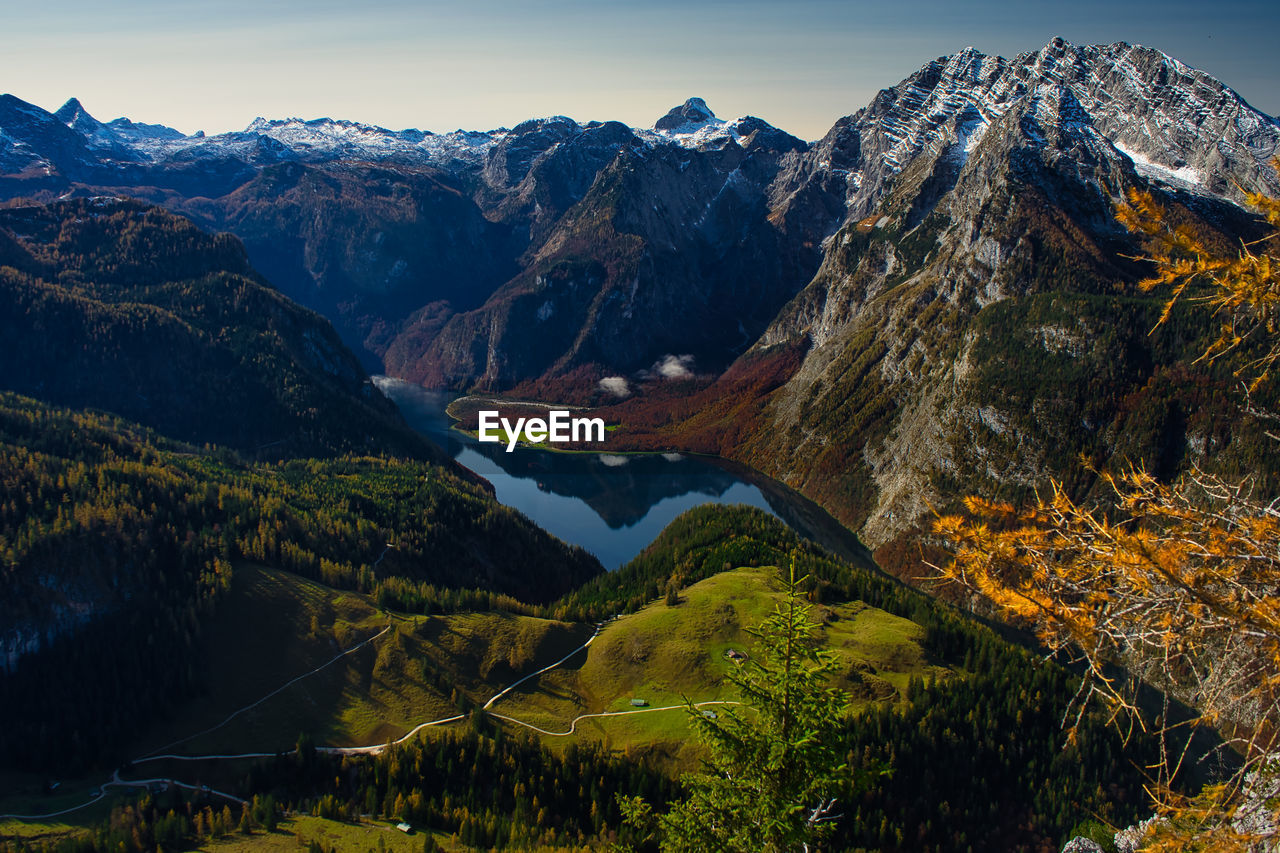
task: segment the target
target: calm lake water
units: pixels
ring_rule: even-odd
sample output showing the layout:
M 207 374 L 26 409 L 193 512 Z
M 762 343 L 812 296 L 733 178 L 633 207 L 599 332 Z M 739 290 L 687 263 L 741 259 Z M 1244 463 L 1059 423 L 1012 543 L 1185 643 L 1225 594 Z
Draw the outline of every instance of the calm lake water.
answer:
M 452 422 L 444 410 L 455 394 L 429 391 L 400 380 L 380 376 L 373 378 L 379 388 L 398 405 L 408 423 L 446 449 L 456 461 L 492 482 L 498 501 L 519 510 L 545 530 L 594 554 L 608 570 L 625 564 L 658 536 L 664 527 L 684 511 L 706 503 L 747 504 L 775 515 L 802 535 L 851 560 L 866 561 L 866 552 L 852 535 L 817 506 L 785 486 L 746 468 L 717 458 L 673 453 L 657 454 L 564 453 L 520 447 L 508 453 L 504 445 L 480 442 L 450 427 Z

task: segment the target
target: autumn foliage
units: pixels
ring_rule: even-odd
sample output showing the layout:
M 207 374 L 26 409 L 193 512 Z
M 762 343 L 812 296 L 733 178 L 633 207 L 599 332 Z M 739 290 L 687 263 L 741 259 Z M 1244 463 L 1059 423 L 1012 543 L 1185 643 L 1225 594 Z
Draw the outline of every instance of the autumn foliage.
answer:
M 1236 373 L 1251 373 L 1250 388 L 1255 389 L 1270 378 L 1270 370 L 1280 358 L 1280 258 L 1274 253 L 1280 249 L 1280 232 L 1274 230 L 1257 240 L 1242 243 L 1234 255 L 1223 253 L 1206 244 L 1191 228 L 1172 224 L 1163 208 L 1149 192 L 1130 192 L 1128 203 L 1117 206 L 1117 219 L 1131 230 L 1151 240 L 1150 260 L 1156 264 L 1156 273 L 1137 285 L 1146 292 L 1167 288 L 1169 294 L 1159 323 L 1164 323 L 1177 303 L 1186 298 L 1213 312 L 1221 322 L 1219 335 L 1202 357 L 1210 360 L 1261 339 L 1262 354 L 1243 360 Z M 1280 200 L 1249 192 L 1247 199 L 1273 228 L 1280 228 Z
M 1075 710 L 1098 698 L 1112 708 L 1117 725 L 1155 730 L 1166 743 L 1161 762 L 1150 768 L 1149 791 L 1163 820 L 1153 823 L 1142 850 L 1248 850 L 1279 836 L 1273 796 L 1280 699 L 1280 498 L 1258 495 L 1251 481 L 1228 481 L 1194 467 L 1172 483 L 1161 482 L 1139 467 L 1103 476 L 1114 500 L 1092 505 L 1079 504 L 1056 481 L 1027 509 L 968 497 L 964 514 L 938 518 L 934 530 L 952 544 L 954 556 L 941 575 L 995 605 L 1007 618 L 1034 629 L 1049 648 L 1075 656 L 1086 672 Z M 1191 301 L 1214 313 L 1222 325 L 1201 359 L 1209 361 L 1232 354 L 1235 375 L 1242 380 L 1241 417 L 1277 418 L 1252 403 L 1252 395 L 1272 381 L 1271 370 L 1280 359 L 1280 266 L 1278 230 L 1227 253 L 1205 243 L 1193 230 L 1176 225 L 1150 193 L 1133 193 L 1118 209 L 1119 221 L 1148 240 L 1155 273 L 1138 287 L 1168 294 L 1161 324 L 1179 301 Z M 1190 730 L 1208 726 L 1222 736 L 1238 769 L 1191 797 L 1178 794 L 1175 781 L 1190 759 Z M 1137 682 L 1153 685 L 1195 710 L 1186 718 L 1170 713 L 1170 701 L 1153 714 L 1138 699 Z M 1252 194 L 1249 198 L 1272 228 L 1280 227 L 1280 201 Z

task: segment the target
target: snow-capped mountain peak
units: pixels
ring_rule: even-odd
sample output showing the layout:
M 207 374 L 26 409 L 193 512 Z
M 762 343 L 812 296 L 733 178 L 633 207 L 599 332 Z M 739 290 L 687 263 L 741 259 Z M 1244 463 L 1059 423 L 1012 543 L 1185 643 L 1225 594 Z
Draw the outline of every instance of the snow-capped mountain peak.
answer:
M 765 128 L 774 133 L 784 135 L 794 143 L 795 139 L 760 119 L 749 116 L 727 122 L 717 117 L 701 97 L 691 97 L 681 105 L 673 108 L 656 122 L 651 130 L 636 130 L 637 134 L 652 143 L 673 143 L 688 148 L 697 148 L 705 146 L 719 147 L 730 141 L 738 141 L 756 131 Z
M 134 159 L 134 153 L 126 143 L 107 125 L 99 121 L 88 112 L 77 98 L 72 97 L 53 114 L 55 118 L 84 137 L 89 148 L 101 155 L 117 159 Z
M 1238 199 L 1237 185 L 1260 190 L 1275 186 L 1275 176 L 1267 164 L 1280 150 L 1280 123 L 1254 109 L 1227 85 L 1156 50 L 1122 42 L 1109 45 L 1078 46 L 1056 37 L 1039 49 L 1010 59 L 986 55 L 972 47 L 932 61 L 894 87 L 882 90 L 868 107 L 839 121 L 810 154 L 816 168 L 845 175 L 850 213 L 859 217 L 869 214 L 893 180 L 920 156 L 944 156 L 962 166 L 999 122 L 1004 145 L 1083 146 L 1093 152 L 1087 156 L 1123 162 L 1148 179 Z
M 726 123 L 715 116 L 701 97 L 691 97 L 681 105 L 673 108 L 653 125 L 653 131 L 663 136 L 681 141 L 679 137 L 691 137 L 696 135 L 705 138 L 722 135 L 721 131 Z

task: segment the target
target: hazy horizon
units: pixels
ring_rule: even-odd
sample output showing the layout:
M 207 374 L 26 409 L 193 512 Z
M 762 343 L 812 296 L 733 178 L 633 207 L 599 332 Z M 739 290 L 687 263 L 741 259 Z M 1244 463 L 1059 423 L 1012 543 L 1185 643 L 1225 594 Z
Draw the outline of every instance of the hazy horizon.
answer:
M 813 139 L 933 58 L 973 46 L 986 53 L 1010 57 L 1040 48 L 1056 35 L 1078 44 L 1124 41 L 1148 45 L 1212 74 L 1268 115 L 1280 112 L 1280 55 L 1271 45 L 1280 10 L 1259 2 L 1080 4 L 1023 3 L 1012 12 L 996 2 L 884 4 L 805 0 L 784 4 L 752 0 L 633 4 L 564 0 L 535 4 L 501 0 L 481 9 L 449 3 L 379 0 L 357 10 L 332 0 L 265 4 L 228 0 L 184 8 L 155 0 L 103 4 L 75 1 L 8 10 L 6 48 L 0 59 L 0 89 L 51 111 L 73 96 L 103 122 L 118 117 L 210 134 L 243 129 L 256 117 L 347 119 L 394 129 L 487 130 L 557 113 L 580 121 L 617 120 L 643 128 L 690 96 L 702 97 L 722 119 L 754 114 L 802 138 Z

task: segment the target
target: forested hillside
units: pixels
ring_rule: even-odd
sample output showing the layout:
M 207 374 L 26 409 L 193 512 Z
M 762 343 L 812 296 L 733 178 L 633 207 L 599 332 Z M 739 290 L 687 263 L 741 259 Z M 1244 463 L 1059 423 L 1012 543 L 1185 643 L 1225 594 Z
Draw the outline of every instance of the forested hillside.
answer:
M 348 452 L 398 453 L 438 459 L 438 452 L 405 427 L 393 405 L 372 386 L 359 363 L 323 318 L 293 303 L 271 288 L 249 265 L 244 249 L 233 236 L 207 234 L 185 219 L 131 200 L 101 198 L 40 205 L 21 205 L 0 210 L 0 334 L 7 344 L 0 356 L 0 387 L 61 405 L 103 409 L 151 427 L 172 438 L 198 443 L 216 443 L 266 458 Z
M 0 694 L 0 764 L 70 769 L 111 761 L 121 743 L 200 688 L 201 675 L 191 656 L 204 619 L 227 587 L 234 562 L 249 560 L 398 602 L 441 608 L 488 606 L 500 595 L 546 602 L 601 570 L 595 559 L 550 537 L 493 498 L 405 423 L 323 318 L 286 300 L 256 274 L 235 237 L 205 234 L 185 219 L 136 202 L 111 197 L 43 204 L 14 204 L 0 213 L 0 392 L 0 475 L 6 485 L 0 507 Z

